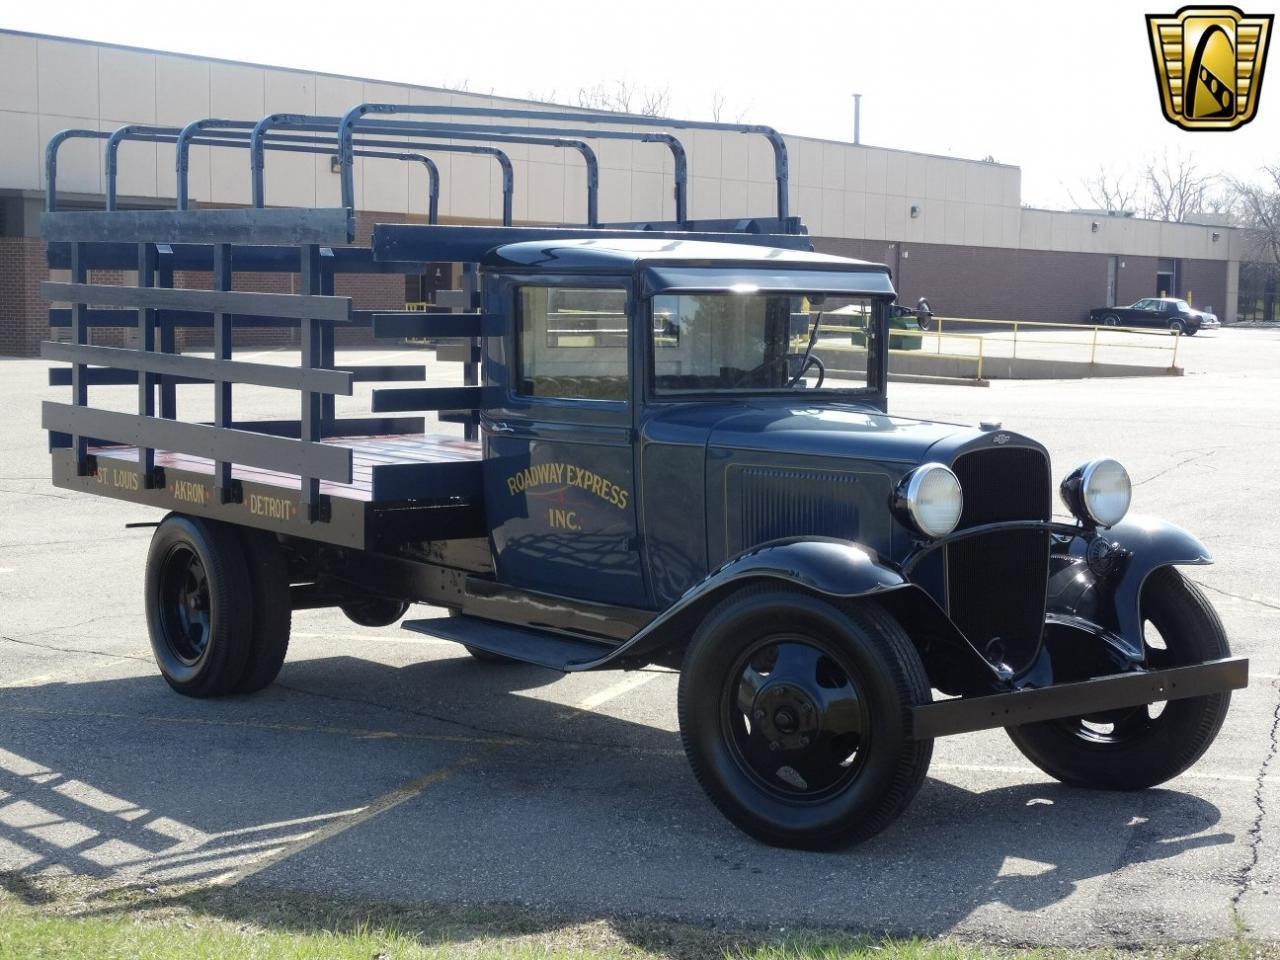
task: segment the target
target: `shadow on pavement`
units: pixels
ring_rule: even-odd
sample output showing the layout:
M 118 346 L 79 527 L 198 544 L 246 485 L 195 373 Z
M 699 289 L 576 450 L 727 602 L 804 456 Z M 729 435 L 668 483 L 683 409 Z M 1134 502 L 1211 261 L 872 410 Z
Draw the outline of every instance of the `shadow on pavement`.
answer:
M 933 777 L 898 824 L 865 845 L 832 855 L 765 848 L 732 829 L 698 791 L 671 732 L 595 713 L 566 718 L 566 707 L 535 695 L 559 675 L 527 667 L 483 667 L 459 656 L 397 668 L 346 656 L 290 662 L 279 686 L 254 697 L 192 702 L 171 693 L 158 678 L 142 677 L 5 690 L 0 693 L 0 863 L 8 893 L 35 904 L 42 894 L 26 877 L 46 871 L 113 879 L 116 888 L 213 882 L 257 859 L 278 856 L 432 770 L 452 769 L 452 776 L 378 815 L 281 860 L 247 886 L 182 894 L 187 906 L 228 918 L 310 929 L 433 908 L 423 937 L 436 943 L 454 922 L 458 939 L 536 926 L 555 929 L 569 918 L 661 916 L 750 926 L 792 925 L 926 934 L 944 932 L 987 904 L 1032 912 L 1067 899 L 1081 882 L 1135 863 L 1171 859 L 1196 848 L 1232 843 L 1232 834 L 1208 832 L 1221 820 L 1217 806 L 1196 796 L 1168 789 L 1125 795 L 1080 791 L 1041 781 L 973 791 Z M 666 935 L 640 918 L 613 922 L 620 934 L 647 948 Z M 500 904 L 521 904 L 535 911 L 510 913 Z M 498 904 L 487 912 L 455 904 Z

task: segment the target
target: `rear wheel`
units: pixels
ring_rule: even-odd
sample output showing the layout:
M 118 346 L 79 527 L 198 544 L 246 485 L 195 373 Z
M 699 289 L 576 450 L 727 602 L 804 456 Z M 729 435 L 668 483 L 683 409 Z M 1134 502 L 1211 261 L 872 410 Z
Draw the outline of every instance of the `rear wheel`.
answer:
M 735 592 L 712 610 L 699 627 L 686 653 L 677 694 L 681 737 L 696 778 L 722 813 L 747 833 L 771 845 L 831 850 L 868 838 L 883 829 L 905 809 L 923 781 L 931 757 L 932 741 L 908 738 L 910 707 L 930 700 L 930 689 L 920 659 L 905 632 L 883 609 L 871 603 L 841 608 L 805 592 L 755 585 Z
M 252 605 L 252 638 L 245 670 L 236 687 L 236 692 L 245 693 L 257 692 L 274 682 L 286 658 L 290 637 L 292 612 L 287 562 L 275 537 L 267 532 L 241 527 L 239 533 L 251 587 Z
M 171 513 L 157 528 L 150 544 L 145 575 L 145 605 L 153 655 L 167 683 L 178 692 L 191 697 L 212 697 L 237 691 L 251 653 L 252 593 L 243 546 L 233 530 L 223 524 Z
M 1115 327 L 1120 325 L 1120 320 L 1118 316 L 1114 314 L 1107 314 L 1102 319 L 1102 323 L 1107 326 Z
M 1230 701 L 1228 692 L 1010 728 L 1007 732 L 1020 751 L 1039 768 L 1060 781 L 1076 786 L 1121 790 L 1145 789 L 1173 778 L 1193 765 L 1211 745 L 1224 721 Z M 1182 666 L 1230 656 L 1229 644 L 1221 622 L 1203 593 L 1171 566 L 1153 571 L 1142 588 L 1141 607 L 1147 662 L 1154 670 Z

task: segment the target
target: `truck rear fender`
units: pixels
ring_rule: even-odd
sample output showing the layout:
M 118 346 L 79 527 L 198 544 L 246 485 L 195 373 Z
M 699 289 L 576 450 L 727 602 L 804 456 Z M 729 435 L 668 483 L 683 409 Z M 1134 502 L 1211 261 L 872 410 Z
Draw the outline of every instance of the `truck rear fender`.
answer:
M 619 661 L 646 661 L 678 666 L 684 649 L 700 621 L 717 602 L 734 589 L 755 581 L 788 584 L 837 602 L 869 597 L 878 600 L 897 618 L 919 648 L 932 681 L 947 681 L 940 689 L 955 688 L 958 682 L 966 689 L 989 690 L 996 673 L 959 632 L 929 594 L 904 578 L 900 572 L 880 562 L 874 552 L 856 543 L 830 538 L 796 538 L 767 542 L 734 557 L 689 589 L 670 607 L 628 641 L 599 660 L 571 665 L 572 670 L 591 669 Z

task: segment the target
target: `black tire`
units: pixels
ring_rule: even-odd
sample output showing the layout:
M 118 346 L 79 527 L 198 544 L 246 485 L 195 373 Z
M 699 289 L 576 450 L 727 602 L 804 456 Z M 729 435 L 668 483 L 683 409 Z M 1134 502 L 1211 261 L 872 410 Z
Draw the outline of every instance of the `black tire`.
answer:
M 290 586 L 287 562 L 275 536 L 262 531 L 241 527 L 239 534 L 246 560 L 252 595 L 252 611 L 251 646 L 244 672 L 235 690 L 240 693 L 254 693 L 270 685 L 278 676 L 287 655 L 291 628 Z
M 1195 336 L 1199 332 L 1199 328 L 1187 328 L 1183 331 L 1185 336 Z
M 150 544 L 145 575 L 145 603 L 151 646 L 164 679 L 176 692 L 193 697 L 212 697 L 235 692 L 245 672 L 251 651 L 252 591 L 243 548 L 233 529 L 221 523 L 170 513 L 157 528 Z
M 874 836 L 902 813 L 921 786 L 932 754 L 932 741 L 908 738 L 910 708 L 930 700 L 930 687 L 917 652 L 899 624 L 879 606 L 870 602 L 841 607 L 796 589 L 764 585 L 744 587 L 718 604 L 703 620 L 686 651 L 678 692 L 679 723 L 684 749 L 700 786 L 726 817 L 747 833 L 771 845 L 823 850 L 836 849 Z
M 410 605 L 407 601 L 378 597 L 368 597 L 342 604 L 340 608 L 348 619 L 360 626 L 375 628 L 390 626 L 399 621 L 407 611 Z
M 1185 333 L 1186 329 L 1185 323 L 1181 320 L 1175 319 L 1170 321 L 1169 320 L 1168 328 L 1171 333 L 1175 335 Z
M 1151 705 L 1089 717 L 1050 721 L 1007 729 L 1012 741 L 1028 759 L 1047 774 L 1069 785 L 1110 790 L 1135 790 L 1151 787 L 1177 776 L 1197 761 L 1214 741 L 1224 721 L 1230 702 L 1230 692 L 1166 702 L 1157 714 Z M 1153 646 L 1154 635 L 1147 631 L 1148 662 L 1159 669 L 1230 657 L 1229 643 L 1219 617 L 1201 591 L 1170 566 L 1153 571 L 1144 585 L 1141 600 L 1142 621 L 1158 630 L 1164 647 Z
M 1120 321 L 1118 316 L 1114 314 L 1107 314 L 1102 317 L 1102 324 L 1106 326 L 1120 326 Z

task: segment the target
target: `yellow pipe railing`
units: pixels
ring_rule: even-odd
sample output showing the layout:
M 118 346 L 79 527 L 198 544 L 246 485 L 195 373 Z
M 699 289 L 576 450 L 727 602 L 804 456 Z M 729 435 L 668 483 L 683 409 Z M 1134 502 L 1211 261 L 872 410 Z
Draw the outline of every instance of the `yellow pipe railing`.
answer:
M 998 320 L 935 316 L 933 329 L 920 331 L 895 329 L 890 331 L 894 338 L 916 337 L 925 348 L 924 338 L 934 338 L 932 356 L 945 359 L 966 360 L 974 362 L 976 379 L 982 379 L 985 369 L 988 344 L 1010 343 L 1011 358 L 1017 359 L 1019 350 L 1035 345 L 1050 346 L 1058 349 L 1088 346 L 1090 365 L 1099 363 L 1099 351 L 1125 350 L 1170 351 L 1169 368 L 1176 368 L 1181 334 L 1175 332 L 1171 339 L 1160 343 L 1107 342 L 1107 335 L 1122 334 L 1164 338 L 1170 334 L 1145 328 L 1021 320 Z M 1049 328 L 1081 335 L 1082 339 L 1065 340 L 1031 335 L 1037 328 Z M 822 332 L 865 334 L 866 326 L 828 326 L 824 324 Z M 957 341 L 974 343 L 973 352 L 944 352 L 946 345 Z M 982 332 L 960 333 L 946 328 L 962 324 L 980 325 L 990 328 Z M 820 345 L 824 350 L 859 349 L 856 345 L 846 345 L 820 341 Z M 890 352 L 907 354 L 915 352 L 891 348 Z

